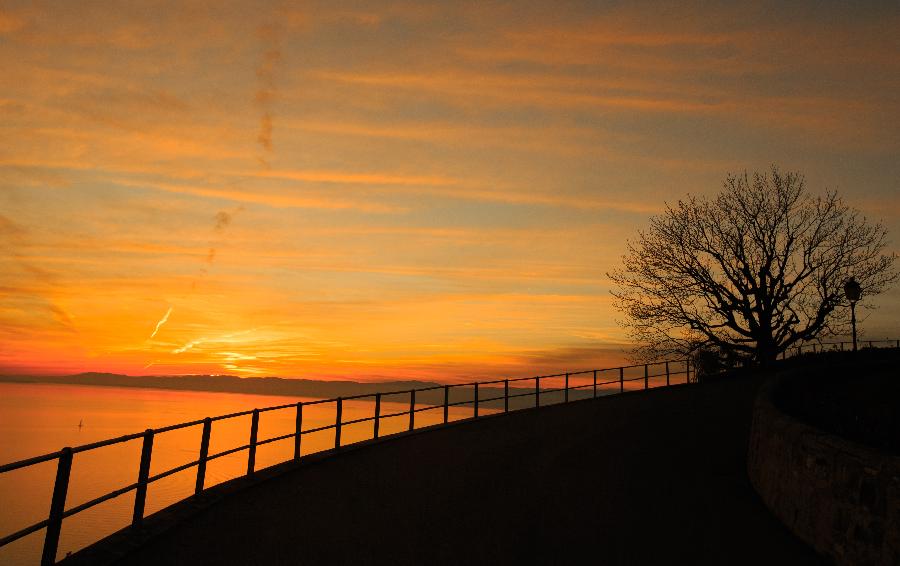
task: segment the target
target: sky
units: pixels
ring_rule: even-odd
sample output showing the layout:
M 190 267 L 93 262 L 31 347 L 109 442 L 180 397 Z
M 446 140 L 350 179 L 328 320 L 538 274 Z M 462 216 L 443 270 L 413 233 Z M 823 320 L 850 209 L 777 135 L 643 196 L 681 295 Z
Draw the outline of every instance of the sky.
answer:
M 803 173 L 813 195 L 835 188 L 850 205 L 889 229 L 892 251 L 900 250 L 900 10 L 896 2 L 688 3 L 593 2 L 306 2 L 216 1 L 51 2 L 6 0 L 0 11 L 0 373 L 107 371 L 134 374 L 200 373 L 367 380 L 414 378 L 447 381 L 619 365 L 630 345 L 612 304 L 607 273 L 619 265 L 627 244 L 668 201 L 719 192 L 727 173 L 779 168 Z M 868 339 L 899 337 L 900 290 L 876 297 L 860 326 Z

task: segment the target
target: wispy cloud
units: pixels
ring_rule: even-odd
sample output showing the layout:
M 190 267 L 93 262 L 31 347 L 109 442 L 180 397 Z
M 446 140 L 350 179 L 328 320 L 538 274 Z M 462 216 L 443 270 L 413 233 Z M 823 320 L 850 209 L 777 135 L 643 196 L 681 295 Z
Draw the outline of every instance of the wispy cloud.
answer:
M 149 338 L 149 339 L 153 339 L 157 334 L 162 326 L 167 322 L 174 308 L 170 306 L 166 312 L 163 316 L 157 323 L 154 329 Z
M 242 341 L 237 339 L 246 336 L 258 330 L 257 328 L 247 330 L 229 333 L 213 337 L 206 337 L 190 340 L 180 347 L 172 350 L 172 354 L 182 354 L 202 344 L 208 343 L 217 344 L 232 344 Z
M 24 18 L 18 15 L 0 10 L 0 34 L 5 34 L 15 32 L 25 27 L 26 23 Z
M 276 208 L 300 208 L 334 210 L 356 210 L 375 213 L 389 213 L 403 211 L 400 207 L 383 204 L 373 200 L 351 199 L 339 196 L 323 196 L 288 190 L 256 189 L 245 189 L 197 185 L 179 182 L 128 179 L 119 177 L 118 182 L 124 185 L 159 190 L 167 192 L 206 197 L 242 203 L 258 204 Z
M 28 230 L 23 226 L 0 213 L 0 258 L 9 258 L 31 280 L 30 284 L 13 286 L 18 292 L 29 296 L 36 301 L 45 312 L 50 314 L 60 326 L 69 332 L 76 333 L 77 329 L 72 315 L 62 306 L 57 301 L 54 296 L 54 290 L 60 285 L 57 275 L 32 260 L 24 250 L 31 245 L 28 239 Z
M 272 22 L 259 25 L 257 33 L 260 43 L 261 55 L 256 69 L 257 87 L 254 99 L 261 113 L 257 141 L 264 153 L 259 159 L 260 163 L 266 168 L 270 167 L 269 159 L 273 151 L 273 105 L 277 92 L 277 74 L 282 62 L 281 29 L 279 24 Z
M 198 339 L 189 341 L 182 346 L 173 350 L 172 353 L 175 354 L 180 354 L 185 352 L 191 349 L 195 346 L 203 343 L 207 341 L 207 339 Z

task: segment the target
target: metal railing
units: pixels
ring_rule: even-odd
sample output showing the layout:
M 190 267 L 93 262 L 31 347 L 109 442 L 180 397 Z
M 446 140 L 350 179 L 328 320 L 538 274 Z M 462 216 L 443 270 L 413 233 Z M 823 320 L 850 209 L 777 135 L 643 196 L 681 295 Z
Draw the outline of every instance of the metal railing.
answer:
M 472 405 L 472 419 L 479 418 L 479 407 L 488 403 L 502 401 L 502 413 L 509 412 L 511 399 L 534 396 L 534 404 L 525 405 L 520 408 L 547 406 L 540 401 L 551 393 L 563 393 L 563 403 L 569 403 L 571 393 L 590 389 L 591 395 L 584 394 L 583 398 L 596 398 L 603 386 L 614 386 L 605 390 L 605 395 L 625 392 L 627 382 L 643 382 L 641 389 L 650 389 L 650 380 L 665 378 L 665 386 L 696 381 L 696 370 L 692 368 L 690 359 L 685 359 L 529 377 L 435 386 L 416 389 L 383 392 L 285 404 L 232 413 L 168 426 L 74 447 L 0 466 L 0 474 L 56 460 L 57 467 L 48 518 L 0 538 L 0 548 L 42 529 L 46 529 L 41 560 L 42 566 L 55 564 L 63 520 L 105 502 L 132 491 L 135 495 L 131 527 L 137 530 L 142 526 L 148 485 L 177 473 L 197 467 L 194 496 L 204 491 L 207 463 L 244 450 L 248 451 L 246 476 L 255 473 L 257 448 L 271 443 L 293 439 L 293 460 L 300 460 L 303 435 L 334 429 L 334 450 L 340 449 L 342 427 L 372 421 L 372 439 L 380 438 L 380 424 L 385 419 L 408 415 L 408 431 L 414 430 L 416 414 L 424 411 L 443 410 L 443 419 L 439 426 L 449 424 L 449 407 Z M 142 441 L 141 455 L 135 482 L 70 508 L 65 508 L 74 455 L 139 439 Z M 162 433 L 201 426 L 202 430 L 198 459 L 150 476 L 154 438 Z M 249 443 L 209 455 L 210 437 L 213 423 L 250 415 Z M 295 411 L 294 432 L 260 440 L 258 436 L 260 413 L 290 409 Z M 335 403 L 335 423 L 303 430 L 303 412 L 305 407 Z M 374 402 L 374 416 L 343 421 L 343 402 L 371 398 Z M 404 411 L 382 414 L 383 397 L 409 394 L 409 409 Z M 417 394 L 442 391 L 444 402 L 416 408 Z M 812 344 L 812 352 L 841 349 L 850 341 Z M 450 402 L 450 391 L 471 388 L 472 399 Z M 541 381 L 561 378 L 563 387 L 541 388 Z M 534 381 L 534 388 L 520 389 L 511 393 L 510 384 Z M 888 343 L 900 349 L 900 340 L 863 341 L 869 345 Z M 501 383 L 503 395 L 485 398 L 480 395 L 487 390 L 500 390 Z M 643 368 L 642 376 L 625 377 L 626 369 Z M 570 380 L 582 376 L 592 377 L 588 383 L 573 385 Z M 612 372 L 614 379 L 598 381 L 598 377 Z M 803 354 L 805 345 L 796 348 L 796 355 Z
M 650 389 L 650 380 L 665 378 L 665 386 L 691 382 L 694 375 L 690 360 L 675 360 L 663 362 L 518 378 L 435 386 L 416 389 L 373 393 L 285 404 L 232 413 L 163 427 L 74 447 L 0 466 L 0 474 L 56 460 L 57 467 L 48 518 L 0 538 L 0 548 L 45 528 L 41 565 L 55 564 L 63 520 L 131 491 L 135 493 L 131 527 L 137 529 L 142 526 L 148 485 L 177 473 L 197 467 L 194 496 L 204 491 L 207 463 L 244 450 L 248 451 L 246 475 L 253 475 L 256 470 L 257 447 L 280 441 L 293 439 L 293 460 L 301 458 L 303 435 L 334 429 L 334 450 L 340 449 L 342 428 L 352 424 L 373 422 L 372 439 L 381 437 L 380 425 L 384 419 L 408 415 L 408 431 L 415 430 L 416 414 L 425 411 L 443 411 L 442 421 L 438 426 L 450 423 L 450 407 L 472 405 L 471 419 L 479 418 L 479 408 L 493 402 L 502 402 L 502 412 L 510 412 L 510 400 L 533 396 L 535 401 L 519 408 L 547 406 L 547 394 L 562 393 L 564 403 L 569 402 L 573 392 L 582 392 L 582 398 L 596 398 L 605 386 L 604 395 L 622 393 L 630 382 L 643 382 L 641 389 Z M 142 441 L 141 454 L 135 482 L 70 508 L 65 508 L 74 455 L 136 440 Z M 150 476 L 150 468 L 155 437 L 163 433 L 201 426 L 202 431 L 198 459 Z M 208 454 L 213 422 L 250 415 L 249 443 L 215 453 Z M 293 432 L 263 439 L 258 438 L 260 413 L 291 409 L 295 410 L 295 423 Z M 335 423 L 303 429 L 303 407 L 335 403 Z M 371 417 L 343 420 L 343 403 L 347 401 L 370 399 L 374 401 L 374 413 Z M 409 394 L 409 408 L 402 411 L 382 414 L 383 397 Z M 417 394 L 427 393 L 440 395 L 442 389 L 443 402 L 422 407 L 416 407 Z M 451 390 L 469 390 L 471 396 L 461 401 L 450 402 Z M 541 385 L 552 379 L 562 380 L 562 387 L 546 388 Z M 510 383 L 534 382 L 534 387 L 511 389 Z M 626 377 L 626 369 L 643 368 L 642 375 Z M 572 379 L 590 378 L 587 383 L 574 385 Z M 502 395 L 482 397 L 502 391 Z M 613 373 L 613 379 L 606 379 L 609 373 Z
M 847 341 L 839 341 L 825 342 L 817 341 L 804 344 L 789 348 L 782 353 L 781 360 L 789 357 L 798 356 L 805 353 L 817 353 L 829 351 L 844 351 L 851 350 L 853 342 L 851 339 Z M 858 340 L 858 349 L 868 348 L 871 349 L 877 347 L 896 348 L 900 349 L 900 340 L 892 339 L 885 339 L 881 340 Z

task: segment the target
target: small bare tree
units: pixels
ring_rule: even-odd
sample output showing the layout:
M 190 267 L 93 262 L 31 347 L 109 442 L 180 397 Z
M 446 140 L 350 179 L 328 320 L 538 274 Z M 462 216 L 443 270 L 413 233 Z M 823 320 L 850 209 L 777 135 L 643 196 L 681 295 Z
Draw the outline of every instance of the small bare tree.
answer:
M 896 254 L 886 253 L 886 231 L 880 223 L 870 224 L 858 212 L 846 206 L 834 191 L 818 198 L 807 194 L 801 173 L 781 173 L 774 165 L 770 172 L 727 176 L 723 191 L 713 199 L 691 196 L 650 220 L 649 230 L 639 232 L 638 240 L 629 242 L 622 268 L 608 274 L 617 286 L 613 293 L 617 307 L 628 317 L 623 322 L 639 345 L 635 354 L 648 360 L 676 354 L 687 355 L 703 348 L 715 348 L 733 358 L 766 366 L 789 347 L 803 341 L 845 330 L 847 304 L 842 286 L 854 276 L 868 297 L 882 292 L 898 277 L 894 267 Z

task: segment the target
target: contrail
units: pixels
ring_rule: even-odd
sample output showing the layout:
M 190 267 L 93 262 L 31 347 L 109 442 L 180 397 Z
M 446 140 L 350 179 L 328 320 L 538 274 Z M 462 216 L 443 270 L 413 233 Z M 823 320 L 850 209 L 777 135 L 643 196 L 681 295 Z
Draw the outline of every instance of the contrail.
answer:
M 272 137 L 273 124 L 272 103 L 276 96 L 277 87 L 276 76 L 282 57 L 279 25 L 273 24 L 266 24 L 258 27 L 258 35 L 263 51 L 260 61 L 256 69 L 257 87 L 255 101 L 261 113 L 259 130 L 257 141 L 264 152 L 263 156 L 258 157 L 259 163 L 268 169 L 270 165 L 268 159 L 273 150 Z
M 207 341 L 207 339 L 203 338 L 201 339 L 193 340 L 188 342 L 180 348 L 173 350 L 172 353 L 179 354 L 191 349 L 196 345 Z
M 211 338 L 205 337 L 189 341 L 183 346 L 172 351 L 175 354 L 180 354 L 185 352 L 200 344 L 210 342 L 227 342 L 229 339 L 249 334 L 259 329 L 258 327 L 247 330 L 222 335 L 217 338 Z
M 172 312 L 173 308 L 169 307 L 167 311 L 160 321 L 157 324 L 152 334 L 151 333 L 150 339 L 154 338 L 158 332 L 162 325 L 166 323 L 169 317 Z

